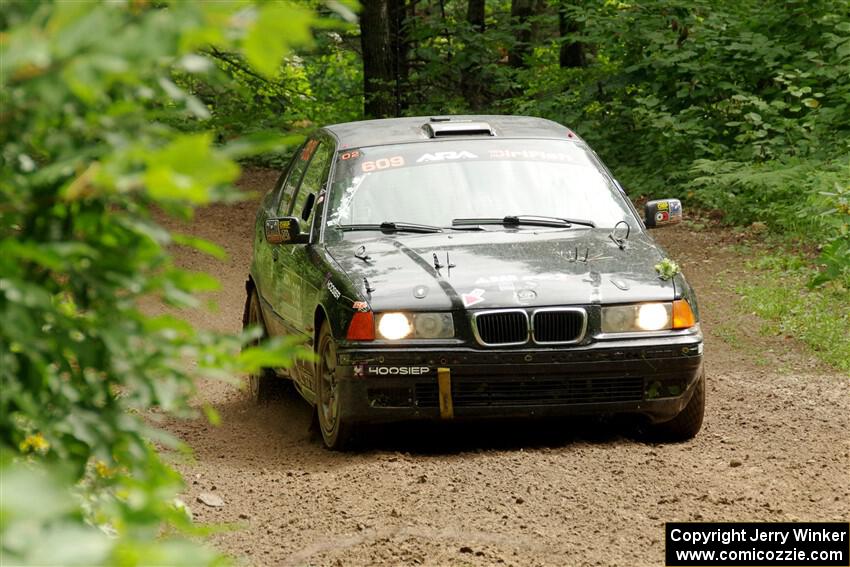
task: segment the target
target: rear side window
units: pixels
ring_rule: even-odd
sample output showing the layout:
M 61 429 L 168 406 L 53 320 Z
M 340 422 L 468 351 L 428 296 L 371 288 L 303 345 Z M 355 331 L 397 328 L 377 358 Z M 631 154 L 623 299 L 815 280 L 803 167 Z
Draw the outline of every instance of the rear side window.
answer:
M 333 148 L 327 144 L 321 144 L 314 153 L 313 157 L 308 166 L 300 187 L 296 195 L 294 207 L 291 214 L 298 217 L 303 221 L 308 221 L 315 207 L 315 200 L 320 192 L 327 173 Z
M 299 149 L 284 185 L 283 190 L 278 203 L 277 212 L 277 216 L 288 216 L 291 209 L 293 198 L 299 186 L 304 175 L 305 170 L 318 145 L 318 140 L 309 140 Z

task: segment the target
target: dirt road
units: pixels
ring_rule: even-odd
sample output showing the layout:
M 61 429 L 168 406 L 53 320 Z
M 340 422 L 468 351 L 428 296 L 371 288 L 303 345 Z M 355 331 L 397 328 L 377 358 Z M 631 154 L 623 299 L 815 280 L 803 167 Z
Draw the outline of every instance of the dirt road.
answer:
M 665 521 L 833 521 L 850 519 L 850 379 L 816 362 L 793 338 L 759 336 L 755 316 L 740 311 L 733 290 L 744 260 L 730 250 L 728 233 L 716 231 L 693 232 L 682 226 L 656 232 L 657 237 L 680 264 L 700 295 L 706 339 L 708 403 L 704 428 L 695 440 L 682 444 L 654 445 L 632 435 L 628 427 L 589 420 L 551 424 L 476 426 L 454 424 L 407 427 L 379 433 L 359 454 L 326 452 L 319 437 L 308 429 L 312 418 L 308 406 L 293 394 L 267 406 L 255 407 L 244 392 L 220 383 L 203 383 L 199 403 L 212 402 L 221 412 L 222 424 L 215 428 L 203 420 L 171 423 L 168 428 L 195 448 L 195 460 L 177 464 L 189 483 L 185 497 L 199 522 L 236 523 L 242 528 L 212 536 L 213 545 L 252 565 L 663 565 Z M 224 266 L 195 252 L 179 256 L 183 266 L 211 271 L 222 279 L 218 313 L 191 314 L 193 323 L 210 329 L 239 329 L 256 204 L 252 202 L 200 211 L 189 231 L 222 244 L 230 255 Z M 244 187 L 265 190 L 274 182 L 274 173 L 253 170 L 243 178 Z M 213 509 L 195 500 L 201 492 L 213 492 L 223 498 L 225 506 Z M 735 329 L 735 345 L 722 340 L 720 329 Z

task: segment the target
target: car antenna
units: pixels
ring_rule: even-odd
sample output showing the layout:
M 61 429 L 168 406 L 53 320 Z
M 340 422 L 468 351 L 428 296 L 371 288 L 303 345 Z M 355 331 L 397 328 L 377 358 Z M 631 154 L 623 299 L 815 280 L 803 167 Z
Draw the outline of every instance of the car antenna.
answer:
M 629 224 L 626 221 L 622 220 L 615 224 L 609 236 L 609 238 L 618 246 L 620 250 L 624 250 L 626 246 L 626 242 L 629 238 L 631 229 Z M 617 230 L 620 225 L 625 225 L 626 229 L 625 236 L 617 236 Z
M 372 259 L 366 252 L 365 246 L 361 244 L 354 253 L 355 257 L 364 261 L 368 263 Z

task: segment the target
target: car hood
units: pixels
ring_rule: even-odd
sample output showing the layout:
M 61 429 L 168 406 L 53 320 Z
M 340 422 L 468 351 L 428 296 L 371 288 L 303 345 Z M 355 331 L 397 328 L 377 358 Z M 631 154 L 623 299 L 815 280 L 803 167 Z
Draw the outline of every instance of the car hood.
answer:
M 391 309 L 439 310 L 621 303 L 637 301 L 671 301 L 674 297 L 674 283 L 659 279 L 654 267 L 664 256 L 663 250 L 646 234 L 634 231 L 623 250 L 611 240 L 608 229 L 520 230 L 440 233 L 424 235 L 396 235 L 365 239 L 354 239 L 328 245 L 328 251 L 375 311 Z M 372 293 L 366 293 L 364 278 L 368 280 Z

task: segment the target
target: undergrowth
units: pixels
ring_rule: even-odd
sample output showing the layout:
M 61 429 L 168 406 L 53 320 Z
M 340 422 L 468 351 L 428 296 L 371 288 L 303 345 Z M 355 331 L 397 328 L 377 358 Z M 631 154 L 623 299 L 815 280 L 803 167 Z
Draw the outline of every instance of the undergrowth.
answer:
M 850 293 L 839 282 L 833 281 L 814 289 L 806 285 L 817 271 L 804 258 L 791 254 L 764 255 L 757 260 L 749 262 L 748 266 L 756 270 L 756 275 L 737 287 L 737 291 L 742 295 L 744 306 L 766 320 L 760 332 L 770 335 L 787 335 L 799 339 L 809 346 L 819 358 L 850 375 Z

